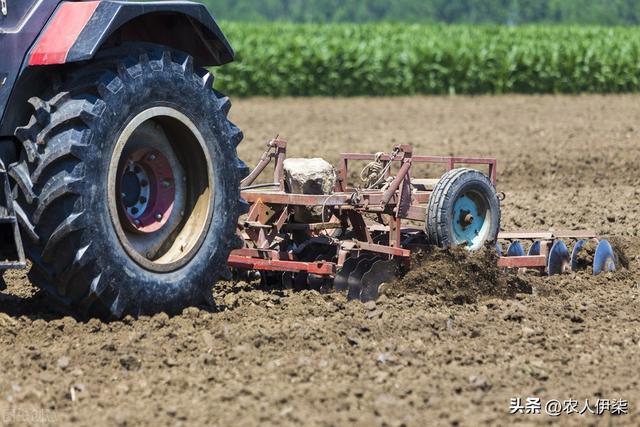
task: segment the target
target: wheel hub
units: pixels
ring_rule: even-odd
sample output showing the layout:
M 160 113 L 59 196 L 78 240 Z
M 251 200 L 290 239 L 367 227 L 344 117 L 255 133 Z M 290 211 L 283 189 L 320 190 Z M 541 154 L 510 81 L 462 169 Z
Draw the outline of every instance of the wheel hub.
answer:
M 487 210 L 487 206 L 479 196 L 471 192 L 469 192 L 458 197 L 454 204 L 454 213 L 453 230 L 456 241 L 460 243 L 466 242 L 467 246 L 471 247 L 475 245 L 486 237 L 485 234 L 488 224 L 486 221 Z
M 463 228 L 465 228 L 473 224 L 474 217 L 473 216 L 469 211 L 463 209 L 461 212 L 460 219 L 460 223 Z
M 120 135 L 111 155 L 108 180 L 108 205 L 115 231 L 124 249 L 133 260 L 146 269 L 159 272 L 175 271 L 185 265 L 197 254 L 207 235 L 212 218 L 215 188 L 213 163 L 206 143 L 199 130 L 187 116 L 177 110 L 167 107 L 154 107 L 141 112 L 130 120 Z
M 125 225 L 131 230 L 141 233 L 152 233 L 162 228 L 170 218 L 174 205 L 175 196 L 174 175 L 168 160 L 160 151 L 145 148 L 134 151 L 122 159 L 121 175 L 119 180 L 120 208 L 126 218 Z

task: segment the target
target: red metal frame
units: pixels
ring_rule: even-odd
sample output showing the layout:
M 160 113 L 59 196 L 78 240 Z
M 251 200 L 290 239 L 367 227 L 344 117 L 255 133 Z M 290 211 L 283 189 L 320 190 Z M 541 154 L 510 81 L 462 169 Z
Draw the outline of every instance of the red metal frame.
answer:
M 230 267 L 250 270 L 267 271 L 298 272 L 305 272 L 318 275 L 327 276 L 334 276 L 336 273 L 336 264 L 329 262 L 305 262 L 261 259 L 232 254 L 228 259 L 228 264 Z
M 525 256 L 503 257 L 498 258 L 498 266 L 506 268 L 546 268 L 547 262 L 547 255 L 541 255 L 539 256 Z
M 411 257 L 411 250 L 402 247 L 402 236 L 421 235 L 423 229 L 403 225 L 403 220 L 425 222 L 425 214 L 431 191 L 426 185 L 413 185 L 411 174 L 412 165 L 418 163 L 443 164 L 448 171 L 460 165 L 486 166 L 492 184 L 497 183 L 497 160 L 492 158 L 469 157 L 413 156 L 411 145 L 396 145 L 392 153 L 380 155 L 357 153 L 341 153 L 337 180 L 333 193 L 329 195 L 293 194 L 285 192 L 283 164 L 286 157 L 286 140 L 275 139 L 269 142 L 257 166 L 242 183 L 242 197 L 252 205 L 246 221 L 239 228 L 239 232 L 250 247 L 233 251 L 228 264 L 237 268 L 267 271 L 304 272 L 322 276 L 333 276 L 349 255 L 358 256 L 363 252 L 371 252 L 383 257 L 394 258 L 406 264 Z M 500 240 L 541 240 L 540 256 L 499 257 L 498 266 L 506 268 L 522 268 L 545 269 L 549 251 L 554 240 L 560 238 L 582 239 L 593 238 L 594 232 L 531 232 L 499 233 Z M 348 185 L 349 163 L 353 161 L 375 161 L 377 157 L 386 168 L 388 162 L 397 163 L 399 167 L 394 176 L 383 188 L 361 189 Z M 277 250 L 278 243 L 285 239 L 288 233 L 306 233 L 309 242 L 336 246 L 337 262 L 321 261 L 306 262 L 299 260 L 295 252 Z M 294 208 L 301 206 L 320 206 L 332 208 L 333 215 L 327 222 L 308 224 L 289 223 L 288 219 Z M 273 161 L 274 165 L 273 183 L 252 185 Z M 333 239 L 333 232 L 341 229 L 352 229 L 354 238 L 350 240 Z M 392 175 L 390 165 L 386 170 L 385 179 Z
M 446 165 L 447 171 L 451 170 L 460 165 L 484 165 L 488 166 L 488 175 L 492 183 L 496 186 L 497 180 L 497 159 L 493 158 L 471 157 L 424 156 L 413 156 L 409 155 L 411 163 L 418 163 L 441 164 Z M 345 182 L 348 175 L 348 164 L 349 160 L 356 161 L 371 161 L 375 160 L 375 154 L 355 153 L 342 153 L 340 161 L 340 176 Z M 381 161 L 386 162 L 391 161 L 391 155 L 383 154 L 380 158 Z M 410 153 L 412 150 L 410 145 L 402 145 L 404 153 Z M 405 156 L 395 157 L 392 161 L 397 162 L 403 162 L 406 158 L 406 154 Z

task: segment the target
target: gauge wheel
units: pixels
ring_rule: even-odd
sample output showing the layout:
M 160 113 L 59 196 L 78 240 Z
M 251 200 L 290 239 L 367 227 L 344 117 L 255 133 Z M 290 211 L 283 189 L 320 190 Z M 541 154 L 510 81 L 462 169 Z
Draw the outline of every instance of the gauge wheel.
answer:
M 487 241 L 495 241 L 499 231 L 501 214 L 499 200 L 494 186 L 486 175 L 475 169 L 459 168 L 446 172 L 438 182 L 430 196 L 426 218 L 426 229 L 429 242 L 443 248 L 462 245 L 470 250 L 477 250 L 483 247 Z

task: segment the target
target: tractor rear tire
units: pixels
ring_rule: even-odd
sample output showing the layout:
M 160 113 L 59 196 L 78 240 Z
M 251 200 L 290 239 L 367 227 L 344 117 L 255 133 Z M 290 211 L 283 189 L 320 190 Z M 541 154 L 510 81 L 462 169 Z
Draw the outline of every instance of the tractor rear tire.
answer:
M 236 147 L 242 139 L 242 132 L 227 119 L 230 101 L 212 89 L 212 77 L 205 69 L 194 69 L 192 58 L 187 54 L 153 44 L 133 44 L 100 52 L 92 63 L 70 71 L 62 80 L 61 86 L 50 97 L 30 99 L 34 112 L 28 124 L 15 131 L 24 148 L 19 161 L 10 166 L 10 175 L 15 182 L 14 197 L 27 255 L 33 263 L 29 278 L 52 297 L 54 305 L 86 317 L 117 319 L 129 314 L 179 313 L 183 308 L 211 301 L 211 289 L 216 280 L 229 274 L 226 261 L 231 250 L 241 243 L 235 234 L 239 215 L 246 211 L 246 203 L 240 199 L 239 183 L 249 170 L 237 157 Z M 149 166 L 156 157 L 163 161 L 155 166 Z
M 437 183 L 429 199 L 426 217 L 426 230 L 429 243 L 444 248 L 461 245 L 465 245 L 468 250 L 475 250 L 482 248 L 486 242 L 495 241 L 499 232 L 501 215 L 500 204 L 495 187 L 486 175 L 475 169 L 460 168 L 447 171 Z

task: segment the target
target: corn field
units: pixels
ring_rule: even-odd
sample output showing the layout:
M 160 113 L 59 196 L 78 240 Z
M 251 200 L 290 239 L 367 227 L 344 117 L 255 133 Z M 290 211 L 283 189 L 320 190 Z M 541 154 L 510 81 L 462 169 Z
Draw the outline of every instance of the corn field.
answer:
M 428 94 L 572 93 L 605 93 L 640 91 L 640 30 L 630 27 L 524 26 L 518 27 L 381 24 L 254 24 L 225 22 L 221 25 L 236 51 L 236 61 L 216 70 L 216 88 L 235 96 L 354 96 L 365 95 L 382 96 Z

